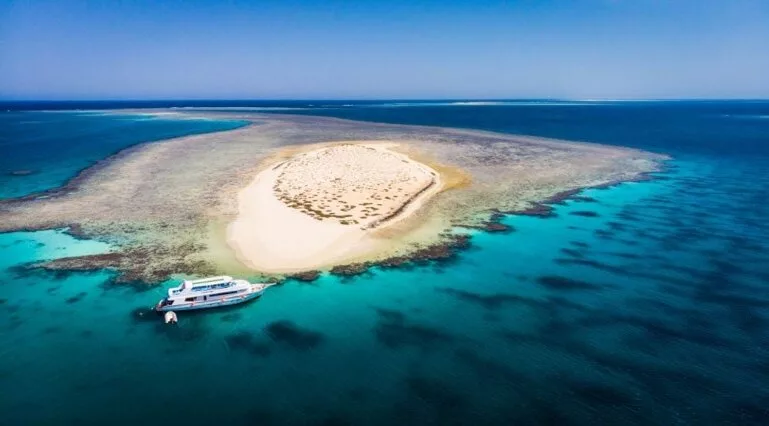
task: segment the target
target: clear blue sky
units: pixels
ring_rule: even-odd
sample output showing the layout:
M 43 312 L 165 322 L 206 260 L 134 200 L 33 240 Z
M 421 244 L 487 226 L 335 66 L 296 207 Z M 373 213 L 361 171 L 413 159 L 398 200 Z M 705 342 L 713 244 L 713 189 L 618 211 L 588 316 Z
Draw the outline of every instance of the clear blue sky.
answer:
M 416 0 L 366 1 L 124 0 L 120 1 L 0 0 L 0 99 L 114 99 L 225 98 L 229 99 L 338 98 L 769 98 L 769 0 L 616 0 L 422 1 Z

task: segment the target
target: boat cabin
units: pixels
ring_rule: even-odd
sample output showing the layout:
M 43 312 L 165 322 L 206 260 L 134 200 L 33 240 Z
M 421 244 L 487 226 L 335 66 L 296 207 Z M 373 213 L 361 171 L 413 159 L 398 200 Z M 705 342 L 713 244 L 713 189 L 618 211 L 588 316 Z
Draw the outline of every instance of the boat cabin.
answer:
M 231 277 L 227 276 L 214 277 L 196 280 L 185 280 L 177 287 L 172 288 L 168 290 L 168 296 L 163 303 L 164 306 L 171 305 L 175 303 L 195 303 L 206 302 L 210 300 L 217 300 L 246 293 L 249 289 L 248 282 L 240 280 L 235 280 Z

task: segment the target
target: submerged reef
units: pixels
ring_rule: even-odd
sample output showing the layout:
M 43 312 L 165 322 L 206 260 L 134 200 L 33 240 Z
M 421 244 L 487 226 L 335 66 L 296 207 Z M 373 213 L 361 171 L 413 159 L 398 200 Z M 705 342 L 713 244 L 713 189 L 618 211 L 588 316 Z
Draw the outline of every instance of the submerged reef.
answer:
M 500 220 L 506 214 L 553 215 L 551 205 L 576 196 L 581 188 L 613 185 L 619 182 L 645 179 L 660 168 L 664 156 L 632 149 L 468 130 L 358 122 L 329 118 L 248 113 L 206 113 L 206 117 L 249 120 L 253 124 L 236 130 L 185 137 L 130 147 L 92 166 L 60 188 L 15 199 L 0 200 L 0 232 L 65 228 L 75 236 L 111 243 L 113 250 L 109 253 L 51 260 L 27 266 L 60 271 L 78 271 L 107 268 L 117 271 L 116 282 L 158 283 L 175 274 L 201 275 L 218 274 L 252 276 L 264 272 L 248 267 L 229 245 L 227 227 L 238 215 L 238 194 L 260 172 L 311 148 L 361 141 L 394 143 L 394 150 L 430 167 L 440 175 L 442 190 L 404 220 L 371 232 L 379 245 L 376 251 L 326 267 L 292 271 L 290 278 L 313 281 L 319 269 L 342 275 L 361 273 L 371 266 L 393 267 L 451 259 L 459 249 L 469 246 L 471 237 L 446 232 L 457 226 L 492 232 L 511 232 Z

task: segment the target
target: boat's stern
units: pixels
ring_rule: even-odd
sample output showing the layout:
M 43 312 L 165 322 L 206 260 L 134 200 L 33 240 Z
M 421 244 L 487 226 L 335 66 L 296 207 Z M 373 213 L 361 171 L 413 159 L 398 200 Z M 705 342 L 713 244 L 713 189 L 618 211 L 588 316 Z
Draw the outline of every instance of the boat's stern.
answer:
M 159 301 L 158 302 L 155 306 L 155 308 L 154 308 L 156 312 L 161 312 L 170 310 L 172 302 L 168 298 L 164 298 Z

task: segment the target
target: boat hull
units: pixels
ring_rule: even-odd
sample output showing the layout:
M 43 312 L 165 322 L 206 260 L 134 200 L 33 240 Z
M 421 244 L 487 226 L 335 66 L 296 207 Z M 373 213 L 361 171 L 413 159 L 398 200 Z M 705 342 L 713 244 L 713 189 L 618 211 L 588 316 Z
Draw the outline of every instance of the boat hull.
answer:
M 232 297 L 206 301 L 202 302 L 191 302 L 162 306 L 158 305 L 155 309 L 159 312 L 176 311 L 183 311 L 215 308 L 220 307 L 230 306 L 247 302 L 258 298 L 263 294 L 264 290 L 259 290 L 243 295 L 234 296 Z

